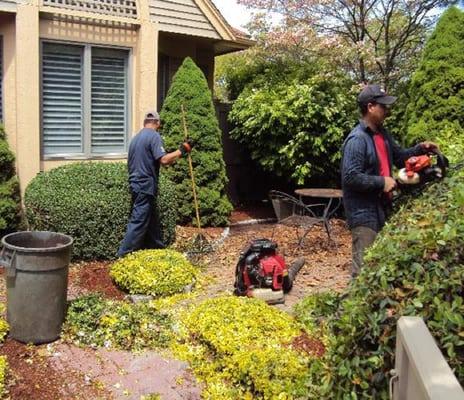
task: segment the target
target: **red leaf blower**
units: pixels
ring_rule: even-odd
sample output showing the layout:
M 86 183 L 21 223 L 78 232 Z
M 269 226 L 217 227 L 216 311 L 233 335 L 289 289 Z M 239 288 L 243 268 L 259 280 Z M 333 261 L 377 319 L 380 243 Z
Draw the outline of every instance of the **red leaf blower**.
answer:
M 285 300 L 284 293 L 288 293 L 292 288 L 294 279 L 306 261 L 302 258 L 296 259 L 288 269 L 282 256 L 277 253 L 277 243 L 265 238 L 253 240 L 241 253 L 236 267 L 234 295 L 245 296 L 260 298 L 270 304 L 283 303 Z

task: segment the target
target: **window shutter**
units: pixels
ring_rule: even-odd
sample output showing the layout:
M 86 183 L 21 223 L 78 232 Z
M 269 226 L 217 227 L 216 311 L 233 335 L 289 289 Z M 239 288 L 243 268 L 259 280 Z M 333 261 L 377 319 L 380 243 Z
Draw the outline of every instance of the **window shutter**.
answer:
M 82 70 L 83 48 L 79 46 L 63 45 L 44 43 L 43 48 L 42 75 L 42 115 L 43 149 L 45 155 L 68 154 L 83 153 L 83 142 L 82 133 L 83 129 Z
M 1 35 L 0 38 L 0 122 L 3 121 L 3 39 Z
M 99 49 L 94 48 L 92 54 L 91 108 L 92 112 L 91 117 L 92 138 L 91 143 L 91 150 L 93 154 L 100 153 L 108 154 L 125 152 L 126 148 L 128 124 L 128 99 L 127 68 L 128 52 L 121 50 Z

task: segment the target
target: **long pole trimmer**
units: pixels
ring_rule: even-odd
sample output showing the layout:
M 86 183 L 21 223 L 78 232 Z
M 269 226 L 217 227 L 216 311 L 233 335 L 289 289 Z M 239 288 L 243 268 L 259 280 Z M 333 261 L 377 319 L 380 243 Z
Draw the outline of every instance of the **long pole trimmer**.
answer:
M 196 236 L 193 241 L 194 252 L 202 253 L 212 251 L 212 246 L 208 242 L 205 236 L 203 235 L 200 221 L 198 199 L 197 200 L 196 185 L 194 175 L 192 160 L 190 153 L 187 154 L 190 175 L 192 184 L 192 190 L 195 210 L 196 216 L 197 229 L 198 231 Z M 188 138 L 188 130 L 186 122 L 184 105 L 181 103 L 182 120 L 185 140 L 189 139 Z

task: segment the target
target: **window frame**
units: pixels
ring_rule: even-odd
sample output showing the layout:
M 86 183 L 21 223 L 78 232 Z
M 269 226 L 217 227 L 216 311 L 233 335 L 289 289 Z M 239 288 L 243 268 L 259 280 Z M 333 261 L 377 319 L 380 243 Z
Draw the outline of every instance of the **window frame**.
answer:
M 4 44 L 3 35 L 0 34 L 0 124 L 4 124 L 4 91 Z
M 40 156 L 42 161 L 53 160 L 86 160 L 109 159 L 118 159 L 127 157 L 128 151 L 128 145 L 131 135 L 133 95 L 132 83 L 133 57 L 133 48 L 129 47 L 71 41 L 64 40 L 40 39 Z M 82 129 L 82 143 L 83 153 L 77 153 L 44 154 L 43 105 L 43 50 L 44 44 L 51 44 L 77 46 L 82 47 L 82 112 L 83 116 Z M 92 77 L 91 73 L 92 63 L 92 48 L 114 50 L 122 50 L 127 52 L 127 56 L 125 60 L 126 73 L 127 103 L 126 131 L 124 137 L 125 150 L 120 152 L 100 153 L 91 153 L 92 131 L 91 127 L 92 123 L 92 91 L 91 93 Z

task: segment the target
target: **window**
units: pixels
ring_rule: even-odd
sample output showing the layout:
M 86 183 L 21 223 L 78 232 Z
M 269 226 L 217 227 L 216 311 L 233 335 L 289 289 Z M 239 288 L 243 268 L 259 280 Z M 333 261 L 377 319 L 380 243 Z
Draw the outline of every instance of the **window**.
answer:
M 3 39 L 1 35 L 0 37 L 0 122 L 4 121 L 3 120 Z
M 44 156 L 82 156 L 89 157 L 97 155 L 119 154 L 126 152 L 129 125 L 128 116 L 128 61 L 129 51 L 94 47 L 89 45 L 75 45 L 44 43 L 42 51 L 42 139 Z

